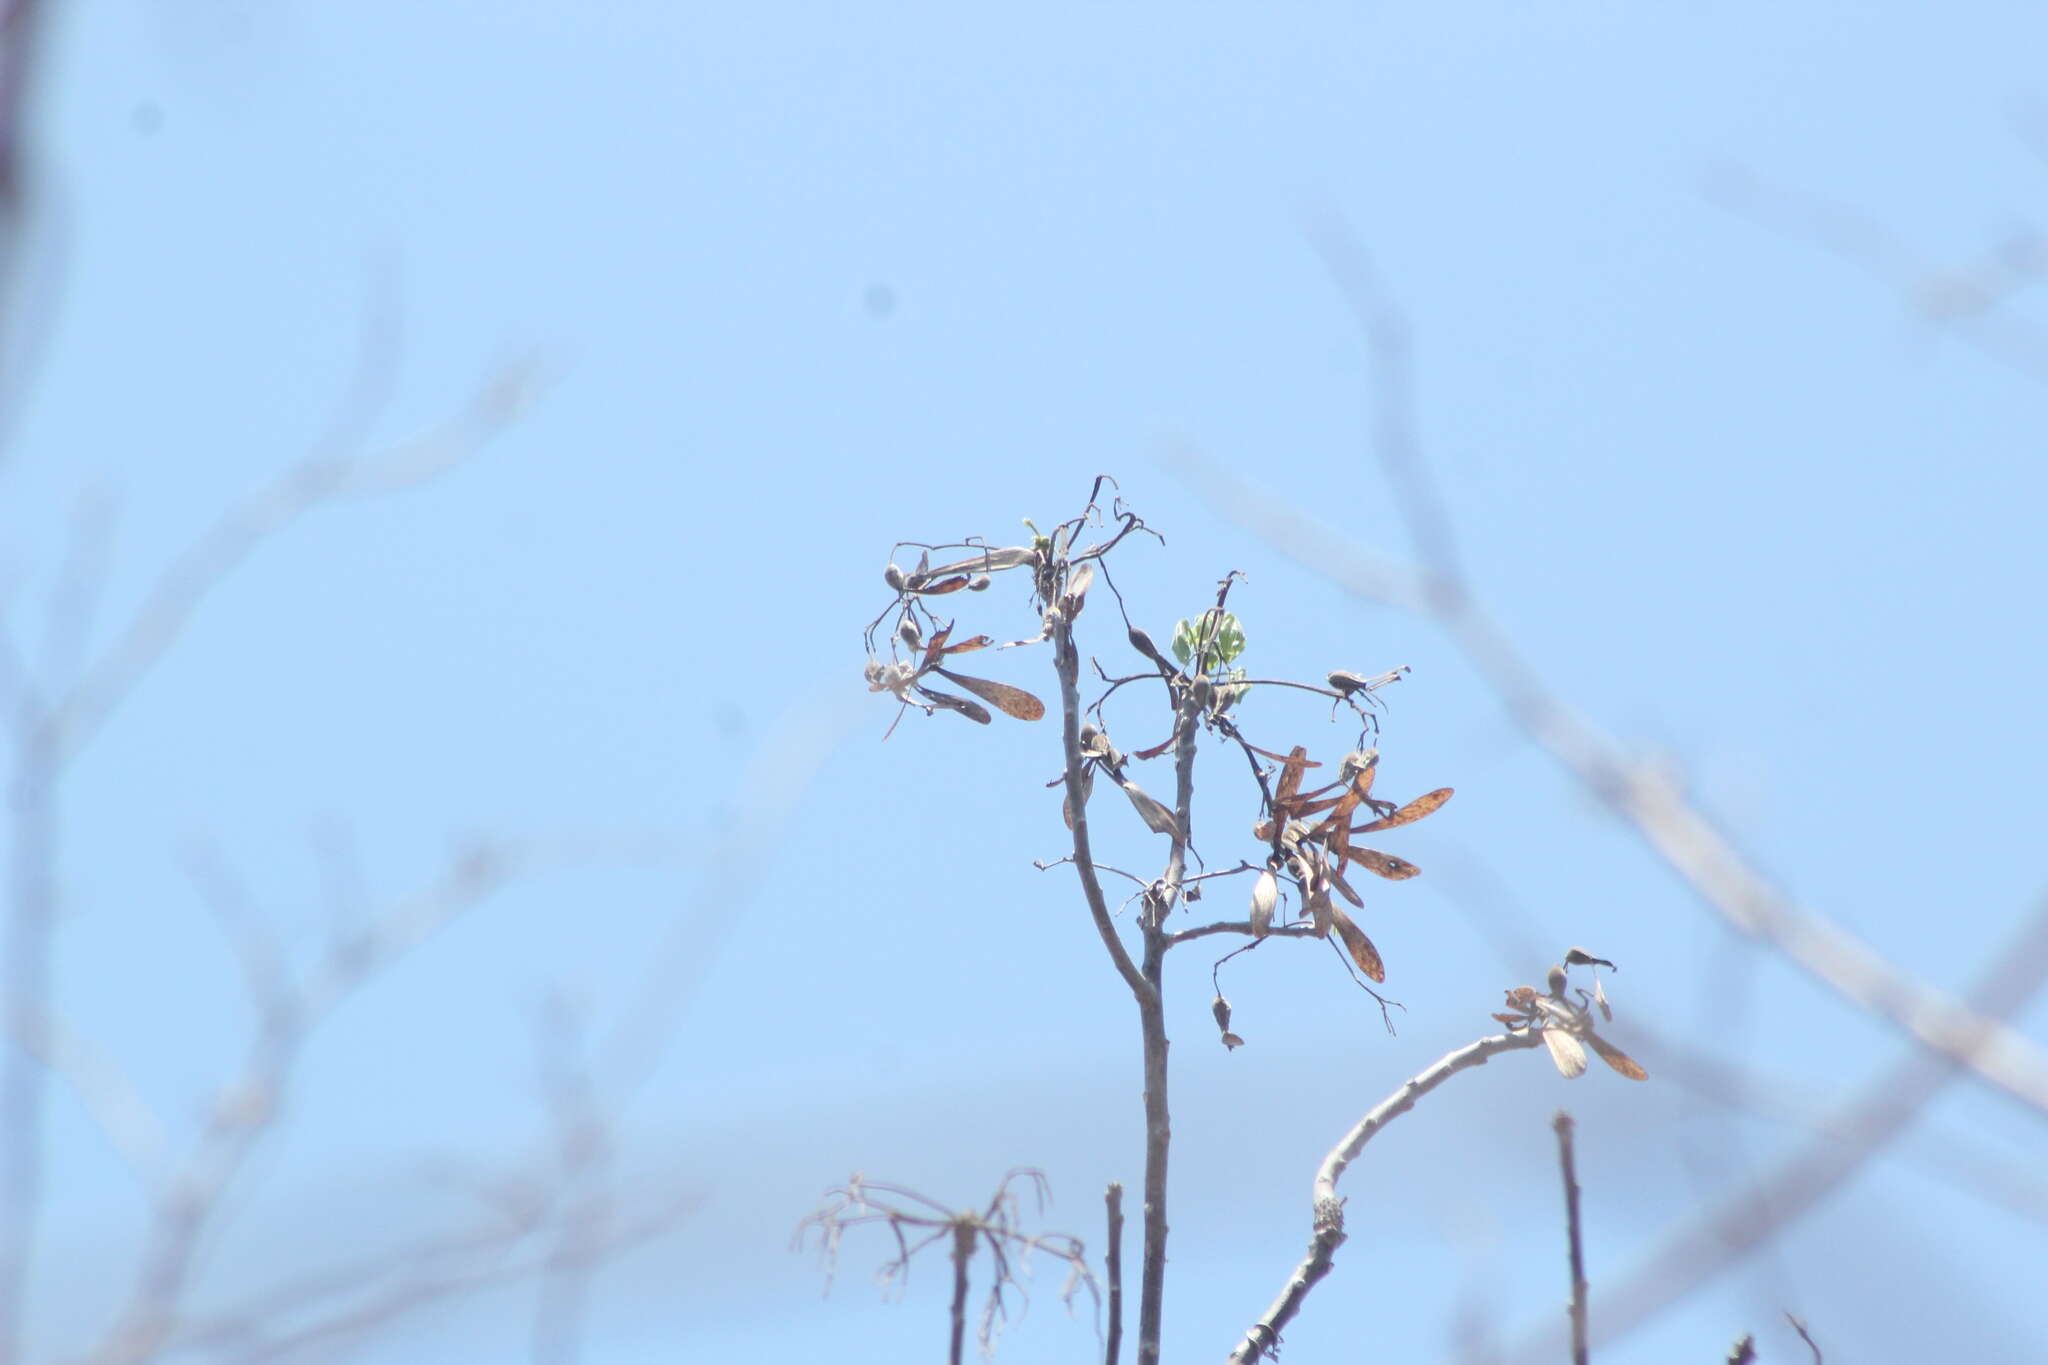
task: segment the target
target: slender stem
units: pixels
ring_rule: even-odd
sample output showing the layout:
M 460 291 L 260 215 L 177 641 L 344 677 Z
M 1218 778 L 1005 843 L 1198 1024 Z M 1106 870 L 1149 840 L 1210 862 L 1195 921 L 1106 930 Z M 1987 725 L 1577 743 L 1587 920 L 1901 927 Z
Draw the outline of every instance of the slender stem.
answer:
M 1108 1284 L 1108 1320 L 1105 1365 L 1117 1365 L 1121 1347 L 1123 1294 L 1122 1283 L 1122 1243 L 1124 1219 L 1122 1204 L 1123 1187 L 1121 1182 L 1112 1182 L 1107 1186 L 1105 1198 L 1108 1224 L 1105 1258 L 1105 1271 Z
M 963 1218 L 954 1222 L 952 1256 L 954 1272 L 954 1285 L 951 1311 L 949 1365 L 963 1365 L 964 1333 L 969 1285 L 969 1267 L 978 1235 L 978 1225 L 970 1218 Z
M 1441 1058 L 1368 1111 L 1326 1156 L 1314 1180 L 1312 1234 L 1308 1251 L 1271 1304 L 1227 1357 L 1231 1365 L 1245 1365 L 1275 1353 L 1284 1327 L 1298 1314 L 1310 1290 L 1331 1271 L 1335 1251 L 1346 1239 L 1342 1200 L 1335 1191 L 1340 1176 L 1377 1132 L 1458 1071 L 1485 1064 L 1493 1055 L 1540 1046 L 1540 1032 L 1527 1031 L 1484 1037 Z
M 1143 972 L 1152 992 L 1138 1000 L 1144 1056 L 1144 1107 L 1146 1126 L 1146 1157 L 1144 1177 L 1144 1241 L 1136 1359 L 1139 1365 L 1156 1365 L 1160 1359 L 1167 1232 L 1167 1180 L 1171 1129 L 1168 1096 L 1168 1049 L 1161 987 L 1167 936 L 1155 925 L 1146 925 Z
M 1576 1179 L 1574 1145 L 1574 1121 L 1561 1109 L 1552 1120 L 1558 1143 L 1561 1174 L 1567 1211 L 1571 1296 L 1568 1310 L 1572 1341 L 1572 1358 L 1575 1365 L 1588 1365 L 1589 1358 L 1587 1325 L 1587 1283 L 1585 1278 L 1580 1207 L 1580 1187 Z
M 1118 934 L 1096 875 L 1085 803 L 1079 733 L 1081 710 L 1078 688 L 1079 660 L 1070 622 L 1061 619 L 1054 630 L 1055 665 L 1061 691 L 1067 808 L 1071 818 L 1073 859 L 1096 928 L 1116 968 L 1141 1005 L 1149 993 L 1156 998 L 1156 991 L 1139 972 Z
M 1140 921 L 1143 938 L 1143 975 L 1151 990 L 1138 1000 L 1144 1052 L 1146 1139 L 1144 1238 L 1137 1365 L 1156 1365 L 1160 1358 L 1167 1234 L 1167 1186 L 1171 1128 L 1168 1082 L 1169 1041 L 1166 1034 L 1163 1001 L 1163 963 L 1173 939 L 1165 923 L 1179 897 L 1187 850 L 1186 835 L 1190 829 L 1197 716 L 1194 692 L 1183 691 L 1176 717 L 1176 833 L 1159 892 L 1150 898 Z

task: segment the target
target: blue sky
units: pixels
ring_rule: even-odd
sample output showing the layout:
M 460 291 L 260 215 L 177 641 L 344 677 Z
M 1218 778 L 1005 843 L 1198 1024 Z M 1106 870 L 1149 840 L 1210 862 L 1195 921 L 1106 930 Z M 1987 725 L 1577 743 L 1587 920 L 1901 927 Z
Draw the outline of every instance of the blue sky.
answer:
M 1473 1337 L 1518 1342 L 1565 1293 L 1549 1113 L 1576 1113 L 1595 1299 L 1682 1217 L 1812 1139 L 1802 1124 L 1905 1054 L 1900 1037 L 1728 933 L 1513 727 L 1465 657 L 1427 620 L 1353 601 L 1240 528 L 1166 462 L 1189 447 L 1387 557 L 1412 548 L 1376 466 L 1362 341 L 1304 226 L 1327 211 L 1348 221 L 1412 324 L 1419 433 L 1482 597 L 1554 688 L 1638 755 L 1664 763 L 1786 890 L 1938 988 L 1963 990 L 2042 889 L 2037 858 L 2043 368 L 1924 311 L 1791 218 L 1732 206 L 1730 175 L 1841 209 L 1935 272 L 2031 239 L 2048 170 L 2037 7 L 1876 5 L 1119 7 L 264 6 L 193 0 L 67 6 L 53 18 L 37 119 L 37 365 L 8 417 L 0 597 L 12 642 L 52 687 L 113 642 L 177 554 L 332 429 L 373 322 L 390 380 L 361 444 L 379 450 L 437 425 L 508 364 L 542 376 L 532 407 L 454 470 L 414 490 L 323 505 L 268 539 L 229 577 L 63 781 L 58 1007 L 130 1080 L 174 1147 L 194 1134 L 251 1028 L 233 954 L 189 868 L 219 867 L 303 968 L 340 918 L 391 906 L 478 837 L 524 841 L 536 864 L 345 1003 L 304 1054 L 287 1112 L 238 1185 L 192 1295 L 200 1309 L 236 1303 L 291 1269 L 364 1256 L 478 1215 L 464 1180 L 546 1159 L 536 1017 L 560 999 L 591 1038 L 624 1210 L 686 1202 L 680 1226 L 593 1281 L 582 1358 L 615 1363 L 691 1346 L 753 1360 L 935 1358 L 945 1325 L 937 1261 L 887 1304 L 867 1282 L 886 1245 L 852 1238 L 833 1293 L 788 1237 L 824 1189 L 857 1170 L 969 1205 L 1015 1165 L 1045 1169 L 1056 1196 L 1043 1224 L 1099 1243 L 1101 1185 L 1139 1182 L 1136 1029 L 1067 874 L 1031 868 L 1061 851 L 1052 726 L 906 717 L 861 689 L 858 630 L 888 602 L 879 572 L 896 539 L 1002 542 L 1070 514 L 1104 471 L 1166 543 L 1131 543 L 1114 564 L 1135 616 L 1162 638 L 1232 569 L 1256 670 L 1289 677 L 1410 665 L 1384 720 L 1382 788 L 1458 798 L 1390 846 L 1426 874 L 1373 895 L 1363 922 L 1387 958 L 1397 1037 L 1317 945 L 1276 944 L 1226 970 L 1244 1050 L 1216 1046 L 1200 949 L 1172 962 L 1176 1137 L 1168 1359 L 1221 1357 L 1301 1254 L 1314 1164 L 1361 1111 L 1452 1046 L 1571 942 L 1618 960 L 1616 1037 L 1652 1063 L 1648 1087 L 1597 1074 L 1568 1087 L 1531 1055 L 1460 1077 L 1379 1139 L 1347 1177 L 1353 1237 L 1289 1338 L 1290 1359 L 1454 1358 Z M 1705 1360 L 1746 1329 L 1788 1360 L 1787 1308 L 1837 1357 L 2017 1358 L 2041 1335 L 2039 1190 L 1986 1199 L 1939 1176 L 1946 1155 L 2011 1166 L 2039 1151 L 2040 1116 L 1959 1082 L 1846 1190 L 1604 1358 Z M 144 1207 L 119 1155 L 61 1085 L 32 1331 L 42 1359 L 83 1350 L 128 1285 Z M 517 1287 L 404 1319 L 356 1352 L 370 1362 L 517 1358 L 531 1350 L 533 1291 Z M 1094 1328 L 1061 1312 L 1052 1267 L 999 1359 L 1087 1359 Z M 51 606 L 80 506 L 111 509 L 97 612 Z M 1231 759 L 1205 770 L 1197 817 L 1223 857 L 1251 799 Z M 1718 1105 L 1656 1040 L 1754 1069 L 1752 1106 Z M 1342 752 L 1324 706 L 1273 701 L 1258 733 Z M 1020 587 L 964 604 L 962 623 L 1009 640 L 1033 628 Z M 1156 864 L 1160 843 L 1097 800 L 1115 862 Z M 1051 696 L 1050 656 L 1017 650 L 987 671 Z M 1119 656 L 1107 613 L 1084 618 L 1083 648 Z M 1995 318 L 2048 326 L 2023 290 Z

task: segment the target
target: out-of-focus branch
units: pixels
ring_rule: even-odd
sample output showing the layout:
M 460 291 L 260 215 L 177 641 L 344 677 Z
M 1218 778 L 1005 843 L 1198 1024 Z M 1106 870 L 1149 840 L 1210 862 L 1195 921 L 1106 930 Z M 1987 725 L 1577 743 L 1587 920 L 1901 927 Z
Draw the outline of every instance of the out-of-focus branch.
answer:
M 1570 1296 L 1568 1308 L 1573 1365 L 1587 1365 L 1589 1357 L 1587 1330 L 1587 1282 L 1585 1277 L 1580 1202 L 1581 1192 L 1576 1173 L 1573 1119 L 1561 1109 L 1554 1117 L 1553 1128 L 1558 1142 L 1561 1180 L 1566 1202 Z
M 340 1002 L 409 949 L 502 886 L 517 863 L 512 852 L 480 846 L 458 857 L 432 885 L 359 934 L 336 945 L 301 989 L 277 982 L 239 1075 L 221 1089 L 204 1130 L 159 1195 L 137 1278 L 104 1343 L 86 1357 L 99 1365 L 130 1365 L 151 1358 L 165 1346 L 177 1326 L 179 1307 L 203 1239 L 249 1155 L 273 1125 L 283 1105 L 298 1060 L 314 1029 Z
M 1336 1192 L 1337 1181 L 1374 1135 L 1457 1072 L 1484 1064 L 1496 1055 L 1542 1046 L 1542 1031 L 1529 1030 L 1484 1037 L 1449 1054 L 1407 1082 L 1365 1114 L 1324 1158 L 1313 1185 L 1313 1229 L 1308 1251 L 1274 1300 L 1228 1356 L 1230 1365 L 1245 1365 L 1275 1353 L 1283 1329 L 1298 1314 L 1309 1292 L 1332 1269 L 1334 1254 L 1345 1240 L 1343 1201 Z
M 110 648 L 52 708 L 46 722 L 51 765 L 62 766 L 89 742 L 132 689 L 183 633 L 201 604 L 259 545 L 316 507 L 344 498 L 387 494 L 425 482 L 460 463 L 513 418 L 529 399 L 533 380 L 523 369 L 503 372 L 480 391 L 466 411 L 440 427 L 385 453 L 359 457 L 315 456 L 303 461 L 231 507 L 218 522 L 168 567 Z
M 1693 1227 L 1677 1232 L 1603 1295 L 1603 1309 L 1593 1334 L 1596 1345 L 1612 1344 L 1723 1271 L 1809 1210 L 1915 1119 L 1940 1088 L 1969 1067 L 1968 1055 L 1917 1049 L 1862 1088 L 1802 1151 L 1744 1189 L 1720 1196 Z M 2048 985 L 2048 899 L 2044 899 L 2013 940 L 1990 955 L 1990 967 L 1970 999 L 1987 1035 Z M 1532 1334 L 1511 1359 L 1534 1361 L 1555 1359 L 1557 1341 L 1554 1327 Z
M 1694 892 L 1738 932 L 1768 943 L 1817 981 L 1951 1058 L 1964 1059 L 1980 1076 L 2039 1112 L 2048 1113 L 2048 1056 L 2022 1035 L 1961 1007 L 1949 996 L 1914 980 L 1834 922 L 1797 904 L 1751 864 L 1730 838 L 1689 802 L 1672 776 L 1635 761 L 1552 692 L 1478 603 L 1454 560 L 1425 560 L 1420 571 L 1402 571 L 1359 555 L 1335 536 L 1189 450 L 1175 459 L 1176 469 L 1233 520 L 1357 598 L 1425 610 L 1464 649 L 1521 728 L 1651 847 Z M 1448 547 L 1436 526 L 1442 511 L 1406 423 L 1374 448 L 1424 555 Z M 1346 232 L 1333 225 L 1319 235 L 1319 245 L 1369 341 L 1385 334 L 1384 315 L 1399 312 L 1384 298 L 1362 253 Z M 1408 406 L 1406 352 L 1392 359 L 1375 349 L 1370 355 L 1377 402 L 1384 407 Z
M 1711 199 L 1757 223 L 1812 242 L 1880 280 L 1925 321 L 1952 332 L 1983 354 L 2037 381 L 2048 381 L 2048 331 L 2000 311 L 2000 305 L 2021 289 L 2048 276 L 2048 239 L 2036 231 L 2015 236 L 1974 263 L 1945 269 L 1926 265 L 1881 225 L 1822 200 L 1766 184 L 1745 172 L 1723 168 L 1709 177 L 1704 188 Z

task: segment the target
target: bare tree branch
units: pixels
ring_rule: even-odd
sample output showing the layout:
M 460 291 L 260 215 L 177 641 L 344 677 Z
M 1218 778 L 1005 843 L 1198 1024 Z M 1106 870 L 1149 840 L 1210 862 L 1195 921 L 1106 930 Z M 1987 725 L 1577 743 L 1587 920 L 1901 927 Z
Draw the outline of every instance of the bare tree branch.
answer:
M 1298 1314 L 1310 1290 L 1332 1270 L 1335 1252 L 1346 1239 L 1343 1211 L 1345 1200 L 1336 1194 L 1337 1181 L 1374 1135 L 1453 1075 L 1511 1051 L 1528 1050 L 1543 1045 L 1540 1031 L 1521 1031 L 1484 1037 L 1442 1057 L 1369 1110 L 1325 1157 L 1314 1179 L 1312 1234 L 1307 1252 L 1277 1296 L 1228 1356 L 1231 1365 L 1245 1365 L 1276 1353 L 1284 1327 Z
M 1174 468 L 1230 518 L 1285 554 L 1362 600 L 1413 607 L 1419 604 L 1466 651 L 1521 728 L 1641 838 L 1701 899 L 1739 933 L 1767 942 L 1820 983 L 1949 1057 L 1964 1058 L 1980 1076 L 2036 1111 L 2048 1113 L 2048 1055 L 2017 1032 L 1973 1013 L 1902 972 L 1834 922 L 1798 904 L 1758 870 L 1727 835 L 1689 802 L 1675 779 L 1658 768 L 1630 761 L 1620 747 L 1554 695 L 1476 600 L 1454 561 L 1439 559 L 1412 574 L 1366 558 L 1300 514 L 1234 478 L 1189 449 L 1173 458 Z M 1402 425 L 1400 441 L 1374 445 L 1422 551 L 1439 542 L 1440 505 Z M 1354 249 L 1331 267 L 1369 340 L 1385 333 L 1379 316 L 1392 308 L 1374 285 L 1360 285 L 1363 255 Z M 1376 350 L 1370 355 L 1379 402 L 1405 408 L 1409 378 L 1404 356 L 1391 360 Z

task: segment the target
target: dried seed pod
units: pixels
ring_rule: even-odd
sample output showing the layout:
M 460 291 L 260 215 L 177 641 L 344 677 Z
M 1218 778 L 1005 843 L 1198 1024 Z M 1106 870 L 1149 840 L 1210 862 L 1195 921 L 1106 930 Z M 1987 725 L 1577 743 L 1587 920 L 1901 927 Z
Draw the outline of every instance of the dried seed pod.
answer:
M 1231 1006 L 1223 995 L 1218 992 L 1212 1002 L 1212 1013 L 1220 1030 L 1227 1031 L 1230 1025 L 1232 1014 Z
M 990 585 L 992 581 L 989 575 L 985 573 L 974 576 L 967 585 L 968 591 L 979 592 L 986 590 Z
M 1250 922 L 1253 934 L 1258 937 L 1264 937 L 1270 930 L 1278 898 L 1278 883 L 1274 872 L 1269 868 L 1261 873 L 1255 884 L 1250 903 Z
M 1163 672 L 1170 673 L 1177 671 L 1174 666 L 1159 650 L 1147 632 L 1134 624 L 1128 631 L 1128 638 L 1133 647 L 1143 654 Z
M 1179 839 L 1179 827 L 1174 813 L 1131 781 L 1120 778 L 1119 784 L 1147 826 L 1155 832 Z
M 1360 675 L 1348 671 L 1339 670 L 1328 673 L 1326 681 L 1331 688 L 1347 696 L 1367 686 L 1367 680 Z
M 1567 951 L 1564 960 L 1566 966 L 1593 965 L 1604 966 L 1612 970 L 1618 970 L 1613 962 L 1592 955 L 1582 948 L 1574 946 Z
M 906 588 L 907 580 L 904 571 L 892 561 L 885 566 L 884 575 L 885 581 L 889 587 L 900 593 Z
M 1067 586 L 1062 598 L 1062 607 L 1068 620 L 1076 619 L 1084 608 L 1085 596 L 1095 577 L 1095 565 L 1092 560 L 1083 563 L 1069 575 Z
M 922 646 L 921 631 L 914 618 L 906 615 L 899 622 L 896 633 L 901 641 L 912 651 L 918 651 Z

